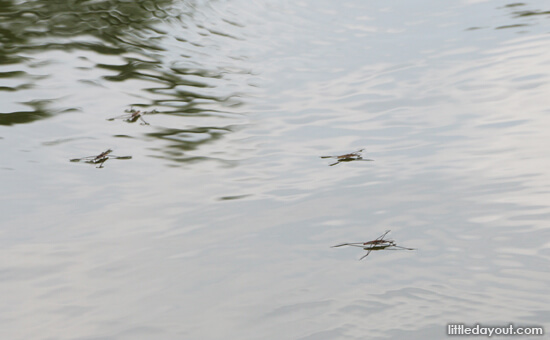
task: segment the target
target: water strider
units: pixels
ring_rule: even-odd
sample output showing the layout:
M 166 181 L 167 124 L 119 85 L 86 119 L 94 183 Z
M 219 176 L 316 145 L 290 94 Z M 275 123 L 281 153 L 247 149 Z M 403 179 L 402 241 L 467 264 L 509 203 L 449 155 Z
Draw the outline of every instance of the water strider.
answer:
M 322 156 L 319 158 L 332 158 L 338 160 L 334 163 L 330 164 L 330 166 L 333 166 L 338 164 L 342 162 L 359 161 L 374 161 L 371 159 L 363 159 L 362 154 L 361 154 L 364 150 L 365 149 L 360 149 L 360 150 L 350 153 L 342 155 L 336 156 Z
M 131 156 L 120 156 L 112 155 L 113 150 L 112 149 L 108 149 L 97 155 L 93 156 L 88 156 L 80 158 L 71 159 L 70 161 L 73 162 L 83 162 L 95 164 L 99 164 L 100 165 L 96 168 L 103 168 L 103 164 L 110 158 L 115 159 L 130 159 L 133 157 Z
M 384 250 L 384 249 L 391 250 L 416 250 L 413 248 L 408 248 L 397 245 L 394 240 L 387 240 L 383 238 L 392 230 L 387 230 L 384 234 L 380 236 L 376 239 L 371 241 L 354 243 L 347 243 L 339 244 L 332 247 L 351 246 L 358 247 L 362 248 L 368 252 L 358 260 L 361 260 L 369 255 L 371 251 Z
M 107 119 L 108 121 L 112 121 L 117 119 L 121 119 L 125 121 L 125 122 L 129 122 L 132 123 L 137 121 L 138 119 L 142 121 L 141 125 L 149 125 L 149 123 L 148 122 L 144 120 L 143 115 L 148 114 L 152 114 L 157 113 L 159 112 L 155 110 L 147 111 L 136 110 L 132 108 L 125 110 L 126 114 L 114 117 Z

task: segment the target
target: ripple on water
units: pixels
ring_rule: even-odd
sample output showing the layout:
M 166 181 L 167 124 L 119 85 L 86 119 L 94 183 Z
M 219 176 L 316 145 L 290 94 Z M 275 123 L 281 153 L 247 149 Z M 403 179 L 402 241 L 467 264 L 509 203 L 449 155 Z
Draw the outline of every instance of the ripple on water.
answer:
M 1 312 L 11 339 L 82 338 L 249 339 L 326 339 L 443 338 L 447 323 L 500 325 L 548 323 L 548 196 L 550 184 L 547 144 L 548 38 L 542 2 L 495 8 L 494 2 L 432 1 L 428 5 L 355 1 L 256 2 L 238 1 L 26 2 L 2 9 L 0 27 L 11 34 L 2 50 L 0 139 L 6 164 L 3 199 L 0 280 L 5 297 Z M 334 243 L 368 241 L 389 229 L 397 244 L 413 247 L 415 251 L 379 251 L 360 261 L 362 249 L 330 249 Z M 70 158 L 99 153 L 108 148 L 132 157 L 132 161 L 107 163 L 104 169 L 69 162 Z M 150 125 L 105 120 L 132 108 L 160 112 L 146 117 Z M 363 148 L 371 162 L 348 162 L 333 166 L 319 156 L 344 154 Z

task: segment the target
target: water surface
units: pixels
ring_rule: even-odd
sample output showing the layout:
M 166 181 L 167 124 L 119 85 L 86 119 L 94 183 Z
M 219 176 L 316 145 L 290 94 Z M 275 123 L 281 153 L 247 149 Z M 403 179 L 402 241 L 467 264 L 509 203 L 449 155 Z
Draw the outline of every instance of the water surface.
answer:
M 444 338 L 447 323 L 548 326 L 549 310 L 550 210 L 550 155 L 548 151 L 550 51 L 548 8 L 543 0 L 519 3 L 496 1 L 388 1 L 381 3 L 358 1 L 164 1 L 0 1 L 0 146 L 3 153 L 0 249 L 1 338 L 18 339 L 345 339 Z M 397 243 L 418 251 L 379 251 L 360 261 L 361 249 L 329 248 L 338 243 L 372 240 L 390 228 Z M 108 160 L 101 170 L 90 164 L 68 162 L 73 158 L 98 154 L 109 148 L 131 160 Z M 319 156 L 347 153 L 363 148 L 374 162 L 351 162 L 334 165 Z M 130 108 L 160 111 L 144 117 L 150 125 L 106 120 Z

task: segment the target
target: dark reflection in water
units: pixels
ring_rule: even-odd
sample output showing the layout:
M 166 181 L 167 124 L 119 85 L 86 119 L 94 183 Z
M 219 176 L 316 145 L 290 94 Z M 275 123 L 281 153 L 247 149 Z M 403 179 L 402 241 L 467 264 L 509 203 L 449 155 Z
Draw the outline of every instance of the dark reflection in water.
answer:
M 222 57 L 219 63 L 201 60 L 201 54 L 212 55 L 217 48 L 210 38 L 237 39 L 234 34 L 209 27 L 209 23 L 193 22 L 198 6 L 198 1 L 174 3 L 170 0 L 152 1 L 51 1 L 43 0 L 18 3 L 4 0 L 0 2 L 0 64 L 12 66 L 7 70 L 1 69 L 0 78 L 4 80 L 0 92 L 18 93 L 14 104 L 28 106 L 30 110 L 4 108 L 0 114 L 0 125 L 10 125 L 28 123 L 51 117 L 66 111 L 86 111 L 87 107 L 77 100 L 69 102 L 68 106 L 60 107 L 60 97 L 72 97 L 65 93 L 67 88 L 75 88 L 75 92 L 85 92 L 90 86 L 109 87 L 108 83 L 123 83 L 131 97 L 138 98 L 137 102 L 127 102 L 127 106 L 135 105 L 142 108 L 153 107 L 159 110 L 160 114 L 175 117 L 229 117 L 235 115 L 228 110 L 240 106 L 242 93 L 226 78 L 227 74 L 248 74 L 248 70 L 242 70 L 228 62 L 229 57 Z M 195 149 L 199 144 L 217 140 L 232 129 L 212 127 L 205 121 L 206 125 L 189 130 L 162 128 L 146 136 L 175 142 L 168 148 Z M 45 55 L 57 51 L 69 53 L 70 62 L 64 67 L 70 71 L 71 63 L 83 62 L 92 63 L 90 67 L 72 67 L 87 74 L 86 79 L 67 79 L 65 87 L 53 94 L 42 92 L 52 78 L 63 78 L 49 64 L 62 61 Z M 113 112 L 106 96 L 102 109 Z M 228 19 L 222 21 L 234 28 L 240 28 L 238 24 Z M 178 30 L 168 32 L 171 24 Z M 180 157 L 170 157 L 179 162 Z M 47 61 L 37 61 L 44 57 Z M 173 153 L 169 149 L 165 154 Z M 72 86 L 76 80 L 79 84 Z
M 23 104 L 30 107 L 32 110 L 24 111 L 20 111 L 5 113 L 0 113 L 0 125 L 10 125 L 26 123 L 32 122 L 36 120 L 50 117 L 58 113 L 65 112 L 74 111 L 70 109 L 56 111 L 48 109 L 48 105 L 52 102 L 47 100 L 30 100 L 30 101 L 22 103 Z
M 140 37 L 139 31 L 154 30 L 153 25 L 158 18 L 154 16 L 163 13 L 163 7 L 168 5 L 171 1 L 156 1 L 153 8 L 149 8 L 154 3 L 147 1 L 124 2 L 120 1 L 87 2 L 81 1 L 42 1 L 25 2 L 16 4 L 12 1 L 0 1 L 0 63 L 4 65 L 25 63 L 31 59 L 21 54 L 36 53 L 54 50 L 76 50 L 93 51 L 100 54 L 111 55 L 119 55 L 131 50 L 144 49 L 161 49 L 154 44 L 154 40 L 147 40 L 148 45 L 139 44 L 136 39 Z M 38 77 L 22 71 L 0 73 L 0 77 L 18 79 L 28 82 L 18 86 L 0 88 L 4 91 L 15 91 L 24 90 L 32 86 Z M 33 119 L 23 120 L 14 116 L 13 119 L 3 119 L 2 124 L 12 124 L 32 121 Z M 37 109 L 34 120 L 49 116 Z M 87 41 L 76 41 L 69 39 L 81 36 L 88 36 Z M 90 36 L 99 39 L 95 42 Z
M 550 11 L 538 10 L 532 10 L 526 9 L 528 5 L 525 3 L 513 3 L 505 6 L 504 5 L 504 9 L 511 10 L 511 16 L 515 19 L 520 18 L 518 19 L 523 19 L 527 17 L 538 16 L 548 16 L 550 13 Z M 505 25 L 496 27 L 496 29 L 514 28 L 521 27 L 529 26 L 534 23 L 530 21 L 527 23 L 521 23 Z
M 147 1 L 134 1 L 130 2 L 113 0 L 105 1 L 57 1 L 39 0 L 15 4 L 13 1 L 1 1 L 0 5 L 3 41 L 4 45 L 2 52 L 3 60 L 23 61 L 21 57 L 16 57 L 18 52 L 29 50 L 41 51 L 50 49 L 61 48 L 89 49 L 104 54 L 120 54 L 131 49 L 131 46 L 151 49 L 155 41 L 148 40 L 146 45 L 140 44 L 137 38 L 144 36 L 135 31 L 155 31 L 153 24 L 160 19 L 168 17 L 166 10 L 171 0 Z M 41 44 L 36 44 L 36 38 L 61 38 L 76 37 L 83 35 L 90 35 L 99 39 L 105 43 L 75 42 L 49 42 Z M 111 42 L 111 46 L 104 44 Z M 161 50 L 157 45 L 156 49 Z
M 550 10 L 530 9 L 529 3 L 516 2 L 514 3 L 510 3 L 500 7 L 498 9 L 507 11 L 510 17 L 514 19 L 515 23 L 507 23 L 504 25 L 499 25 L 493 28 L 495 29 L 499 29 L 522 28 L 538 24 L 532 20 L 533 18 L 544 17 L 549 17 L 550 13 Z M 468 28 L 468 30 L 476 30 L 485 28 L 489 28 L 487 27 L 476 26 Z M 517 22 L 517 20 L 521 20 L 523 22 Z M 524 33 L 524 31 L 520 31 L 520 33 Z
M 160 129 L 156 132 L 146 134 L 146 136 L 153 139 L 167 142 L 160 151 L 163 155 L 155 157 L 178 162 L 183 162 L 187 163 L 210 159 L 210 157 L 190 155 L 186 152 L 199 149 L 201 145 L 219 140 L 226 134 L 234 131 L 237 127 L 228 126 L 226 127 L 199 127 L 187 129 Z M 221 161 L 227 165 L 231 165 L 232 161 L 223 161 L 217 158 L 216 160 Z

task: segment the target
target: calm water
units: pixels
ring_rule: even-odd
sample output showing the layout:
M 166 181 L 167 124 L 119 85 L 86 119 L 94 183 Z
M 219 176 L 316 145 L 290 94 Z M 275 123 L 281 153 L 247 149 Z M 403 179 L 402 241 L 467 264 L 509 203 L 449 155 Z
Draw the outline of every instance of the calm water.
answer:
M 442 339 L 448 323 L 543 326 L 550 332 L 550 157 L 548 133 L 550 129 L 550 9 L 546 1 L 511 2 L 474 0 L 374 1 L 351 0 L 195 1 L 0 1 L 0 147 L 2 151 L 0 223 L 0 339 L 35 339 L 130 340 L 141 339 Z M 375 251 L 361 262 L 361 248 L 329 248 L 336 243 L 372 240 L 389 229 L 398 244 L 419 249 L 415 251 Z M 108 160 L 103 169 L 68 159 L 98 154 L 109 148 L 132 160 Z M 374 162 L 351 162 L 329 167 L 330 161 L 318 157 L 350 152 L 362 148 Z M 149 125 L 106 120 L 132 108 L 160 112 L 144 116 Z

